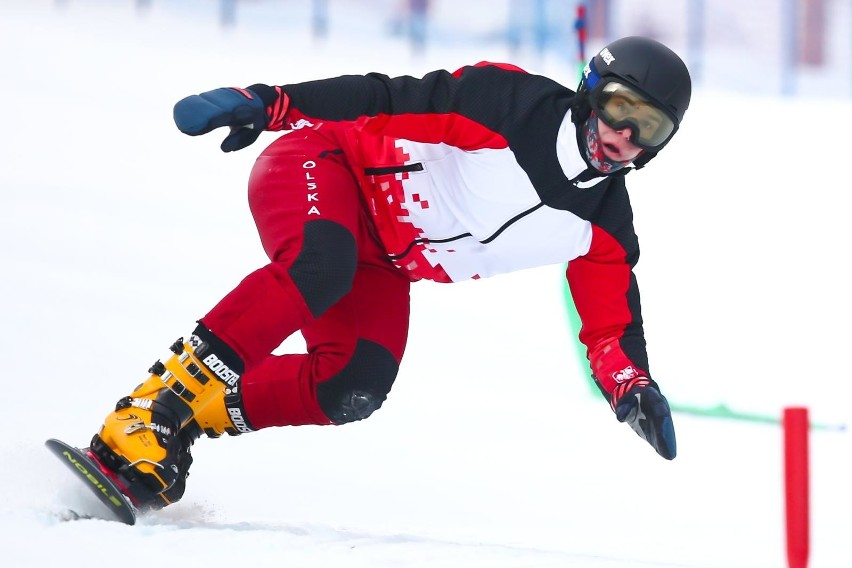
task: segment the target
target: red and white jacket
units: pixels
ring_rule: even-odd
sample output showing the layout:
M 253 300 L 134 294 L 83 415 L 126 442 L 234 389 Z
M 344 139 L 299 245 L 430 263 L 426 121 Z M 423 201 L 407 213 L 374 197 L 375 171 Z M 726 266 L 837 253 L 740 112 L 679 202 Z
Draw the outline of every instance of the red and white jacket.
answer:
M 484 277 L 553 263 L 568 263 L 567 277 L 582 324 L 580 339 L 587 347 L 593 374 L 607 392 L 636 375 L 649 376 L 637 283 L 632 270 L 640 255 L 623 175 L 605 176 L 591 169 L 581 155 L 569 106 L 575 93 L 552 80 L 509 65 L 482 63 L 455 72 L 435 71 L 419 79 L 407 76 L 392 78 L 379 74 L 346 76 L 279 87 L 290 99 L 282 128 L 310 127 L 334 137 L 340 144 L 359 182 L 381 239 L 392 262 L 412 278 L 448 282 Z

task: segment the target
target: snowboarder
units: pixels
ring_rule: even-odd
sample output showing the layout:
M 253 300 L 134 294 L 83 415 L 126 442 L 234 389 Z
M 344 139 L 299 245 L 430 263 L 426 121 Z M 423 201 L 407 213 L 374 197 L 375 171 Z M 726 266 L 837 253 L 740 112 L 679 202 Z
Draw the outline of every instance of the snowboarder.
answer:
M 673 460 L 677 449 L 670 409 L 649 371 L 634 266 L 640 256 L 623 175 L 648 164 L 676 133 L 691 99 L 691 78 L 682 60 L 668 47 L 644 37 L 628 37 L 612 42 L 589 61 L 576 93 L 552 80 L 507 64 L 481 63 L 454 71 L 436 70 L 419 79 L 370 73 L 280 86 L 256 84 L 246 88 L 219 88 L 183 99 L 173 108 L 177 128 L 189 135 L 202 135 L 225 125 L 231 129 L 220 147 L 227 153 L 249 146 L 264 131 L 286 131 L 260 154 L 249 176 L 249 204 L 270 263 L 250 274 L 203 317 L 187 339 L 175 340 L 169 356 L 151 366 L 149 378 L 119 401 L 91 442 L 91 454 L 111 473 L 138 509 L 157 508 L 176 502 L 184 493 L 192 443 L 203 435 L 239 434 L 273 426 L 347 423 L 369 417 L 385 400 L 396 377 L 407 339 L 410 283 L 422 279 L 448 283 L 556 263 L 568 263 L 566 274 L 582 325 L 579 338 L 586 348 L 592 374 L 619 421 L 626 422 L 664 458 Z M 306 340 L 306 354 L 271 355 L 283 340 L 299 330 Z

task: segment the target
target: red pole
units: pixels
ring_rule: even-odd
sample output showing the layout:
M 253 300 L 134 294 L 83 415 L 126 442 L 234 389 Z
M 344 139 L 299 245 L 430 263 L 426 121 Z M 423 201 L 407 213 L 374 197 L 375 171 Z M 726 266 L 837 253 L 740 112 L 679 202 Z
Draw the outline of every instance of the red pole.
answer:
M 804 0 L 804 6 L 799 9 L 804 13 L 800 15 L 804 22 L 802 29 L 802 43 L 798 61 L 807 65 L 820 66 L 825 64 L 824 50 L 825 46 L 825 38 L 828 33 L 825 12 L 825 0 Z
M 578 47 L 578 74 L 579 80 L 582 80 L 584 66 L 587 65 L 585 51 L 587 40 L 586 6 L 583 2 L 577 5 L 577 14 L 575 22 L 575 29 L 577 33 Z
M 784 408 L 783 422 L 784 432 L 786 523 L 786 537 L 788 568 L 806 568 L 808 563 L 809 547 L 809 421 L 807 408 Z
M 587 40 L 586 5 L 581 3 L 577 7 L 577 16 L 575 22 L 575 28 L 577 32 L 578 44 L 578 53 L 579 63 L 586 64 L 585 48 Z

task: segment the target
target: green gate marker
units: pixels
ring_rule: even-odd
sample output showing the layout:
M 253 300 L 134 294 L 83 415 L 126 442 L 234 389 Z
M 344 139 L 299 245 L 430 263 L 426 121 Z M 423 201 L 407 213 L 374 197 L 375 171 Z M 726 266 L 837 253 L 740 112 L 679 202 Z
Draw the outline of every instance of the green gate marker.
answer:
M 736 411 L 721 402 L 715 405 L 705 406 L 674 403 L 669 402 L 672 411 L 690 415 L 703 417 L 744 421 L 758 423 L 781 424 L 780 416 L 765 415 L 751 412 Z M 590 369 L 584 363 L 587 359 L 586 347 L 579 340 L 578 336 L 582 324 L 571 294 L 567 279 L 563 278 L 563 294 L 568 322 L 575 346 L 580 375 L 586 378 L 587 384 L 592 395 L 596 397 L 600 396 L 600 391 L 591 376 Z M 811 422 L 811 428 L 816 430 L 837 431 L 846 431 L 846 423 L 817 423 Z

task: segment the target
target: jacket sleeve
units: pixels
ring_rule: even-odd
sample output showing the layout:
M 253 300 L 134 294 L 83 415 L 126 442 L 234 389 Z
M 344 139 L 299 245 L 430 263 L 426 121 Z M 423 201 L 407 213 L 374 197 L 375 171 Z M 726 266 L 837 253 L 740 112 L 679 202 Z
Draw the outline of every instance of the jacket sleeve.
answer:
M 563 88 L 545 77 L 529 74 L 513 65 L 485 63 L 464 67 L 453 73 L 443 70 L 434 71 L 421 78 L 406 76 L 391 78 L 382 74 L 353 75 L 280 86 L 289 97 L 288 121 L 293 123 L 302 118 L 312 121 L 358 121 L 360 127 L 369 132 L 380 132 L 385 135 L 430 143 L 447 143 L 466 150 L 506 147 L 507 141 L 523 123 L 524 118 L 536 107 L 537 101 Z
M 616 195 L 607 200 L 597 223 L 592 223 L 592 241 L 588 253 L 570 262 L 566 274 L 577 311 L 582 323 L 579 339 L 586 347 L 592 373 L 602 390 L 609 394 L 620 384 L 636 376 L 650 377 L 641 313 L 639 289 L 633 269 L 639 257 L 638 241 L 632 225 L 632 214 L 622 181 L 620 188 L 615 188 Z

